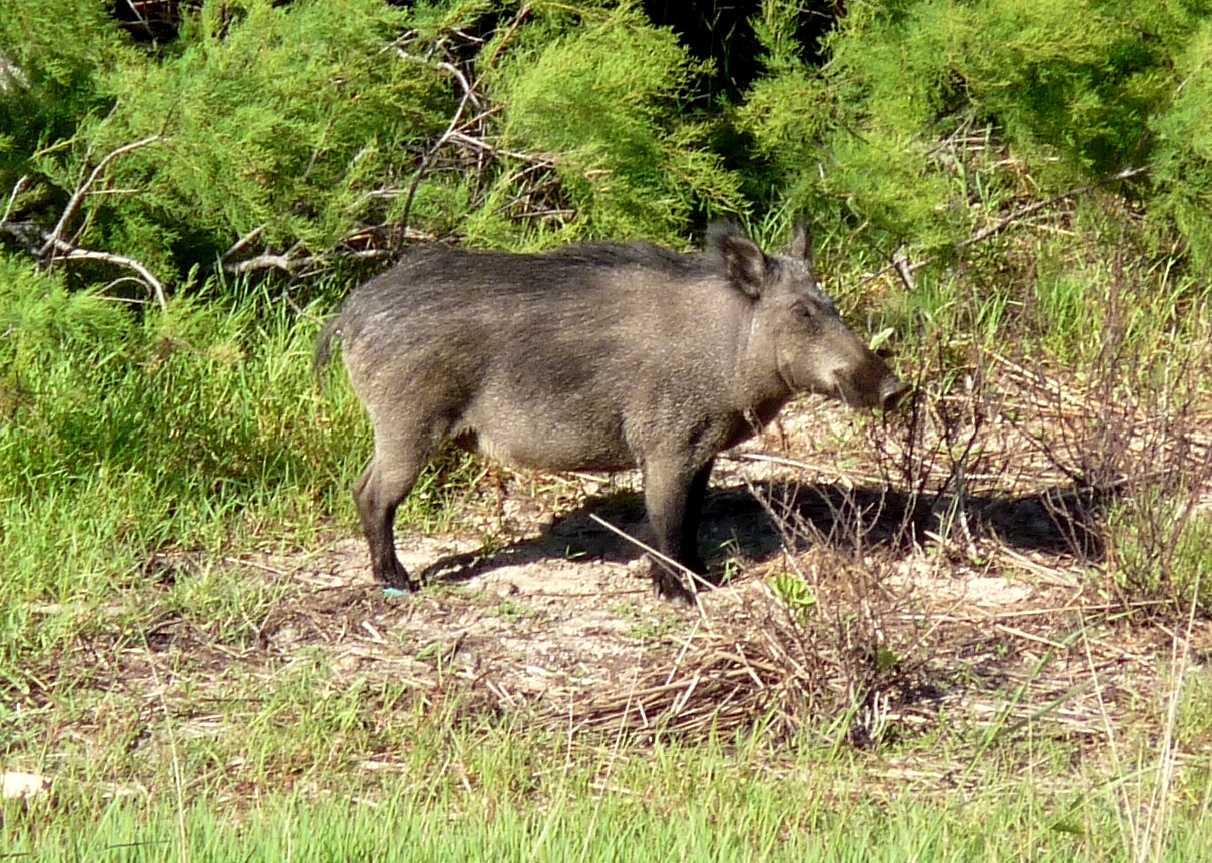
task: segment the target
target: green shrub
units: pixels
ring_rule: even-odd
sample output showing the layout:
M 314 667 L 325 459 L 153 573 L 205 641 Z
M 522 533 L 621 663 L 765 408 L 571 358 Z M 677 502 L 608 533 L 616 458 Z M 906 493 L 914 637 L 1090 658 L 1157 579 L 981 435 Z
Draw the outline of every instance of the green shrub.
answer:
M 564 15 L 545 16 L 525 32 L 496 69 L 487 76 L 491 94 L 505 109 L 502 134 L 512 148 L 549 155 L 577 217 L 560 236 L 561 241 L 578 237 L 644 238 L 681 244 L 694 215 L 741 211 L 739 178 L 724 169 L 707 147 L 709 127 L 686 116 L 681 108 L 705 67 L 693 60 L 671 31 L 653 28 L 639 12 L 625 5 L 618 10 L 586 15 L 575 25 Z
M 988 0 L 963 5 L 941 0 L 851 6 L 826 41 L 828 61 L 817 69 L 803 63 L 790 37 L 798 11 L 796 4 L 766 0 L 758 33 L 768 50 L 767 75 L 756 82 L 736 117 L 775 172 L 764 189 L 769 207 L 815 212 L 864 252 L 886 259 L 902 243 L 933 256 L 966 239 L 1017 197 L 1062 191 L 1098 180 L 1123 169 L 1150 168 L 1154 175 L 1128 191 L 1151 204 L 1190 242 L 1195 264 L 1206 267 L 1210 187 L 1203 119 L 1212 103 L 1207 70 L 1207 2 L 1052 3 L 1048 0 Z M 987 146 L 969 148 L 962 138 L 987 128 Z
M 1112 545 L 1109 553 L 1111 574 L 1117 586 L 1129 600 L 1161 600 L 1172 604 L 1175 609 L 1186 612 L 1193 601 L 1201 617 L 1212 611 L 1212 519 L 1205 513 L 1192 511 L 1186 495 L 1168 497 L 1144 493 L 1116 507 L 1109 520 L 1108 532 Z
M 374 196 L 375 190 L 396 185 L 407 174 L 423 142 L 440 129 L 451 106 L 445 80 L 436 69 L 400 60 L 388 46 L 404 25 L 404 14 L 375 0 L 339 4 L 302 2 L 280 7 L 263 0 L 240 4 L 210 4 L 182 35 L 183 47 L 173 55 L 116 68 L 107 80 L 120 105 L 112 115 L 94 120 L 84 128 L 85 153 L 107 153 L 130 141 L 160 134 L 161 142 L 125 156 L 113 168 L 113 183 L 138 193 L 97 203 L 106 218 L 97 218 L 94 243 L 120 249 L 171 274 L 195 263 L 209 264 L 239 237 L 261 228 L 259 243 L 283 251 L 297 243 L 317 253 L 334 247 L 357 225 L 384 216 L 384 199 Z

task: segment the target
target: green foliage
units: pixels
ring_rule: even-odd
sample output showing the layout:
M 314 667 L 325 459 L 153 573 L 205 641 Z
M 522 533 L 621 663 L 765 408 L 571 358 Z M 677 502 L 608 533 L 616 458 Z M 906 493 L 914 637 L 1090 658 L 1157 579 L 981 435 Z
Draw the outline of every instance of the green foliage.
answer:
M 1163 495 L 1146 492 L 1135 496 L 1116 507 L 1109 520 L 1111 572 L 1119 588 L 1134 599 L 1154 599 L 1172 603 L 1176 609 L 1185 612 L 1194 604 L 1201 617 L 1212 611 L 1212 517 L 1189 509 L 1189 492 L 1181 495 Z
M 672 32 L 653 28 L 640 13 L 626 5 L 608 13 L 590 14 L 576 27 L 564 15 L 547 16 L 531 27 L 488 79 L 491 95 L 507 108 L 503 124 L 505 139 L 513 148 L 548 154 L 579 218 L 559 239 L 581 236 L 625 238 L 640 237 L 678 243 L 694 213 L 736 212 L 742 209 L 738 178 L 722 168 L 717 157 L 706 150 L 708 127 L 678 115 L 679 100 L 687 96 L 704 67 L 694 62 Z
M 1005 167 L 1021 164 L 1044 190 L 1064 190 L 1127 168 L 1154 167 L 1153 189 L 1138 188 L 1148 199 L 1156 189 L 1158 208 L 1189 240 L 1197 265 L 1208 258 L 1208 177 L 1204 118 L 1212 104 L 1207 81 L 1207 3 L 1151 2 L 1054 4 L 1048 0 L 987 0 L 965 4 L 936 0 L 852 6 L 827 40 L 829 61 L 818 70 L 804 65 L 789 42 L 797 5 L 770 0 L 763 4 L 758 33 L 767 48 L 767 75 L 755 82 L 737 121 L 775 170 L 764 192 L 771 204 L 792 211 L 809 211 L 883 258 L 904 243 L 937 253 L 972 234 L 986 213 L 1001 209 L 1009 196 L 1022 194 L 1021 177 Z M 986 148 L 980 157 L 948 141 L 987 126 L 1014 157 L 999 163 Z
M 71 137 L 83 118 L 105 111 L 114 99 L 104 75 L 115 65 L 132 61 L 133 52 L 104 0 L 50 0 L 34 3 L 23 0 L 0 0 L 0 184 L 7 191 L 18 176 L 35 170 L 33 156 L 38 149 Z
M 1212 126 L 1207 121 L 1212 114 L 1212 21 L 1203 21 L 1179 58 L 1176 72 L 1181 81 L 1167 110 L 1157 112 L 1152 118 L 1151 129 L 1157 137 L 1157 150 L 1154 162 L 1154 176 L 1160 195 L 1150 215 L 1156 221 L 1172 219 L 1187 241 L 1192 259 L 1203 273 L 1212 272 Z
M 153 52 L 134 47 L 100 2 L 70 12 L 6 0 L 0 26 L 0 55 L 20 72 L 0 92 L 0 175 L 10 189 L 20 171 L 34 179 L 16 204 L 48 229 L 83 176 L 119 146 L 154 135 L 158 141 L 115 161 L 80 216 L 82 246 L 134 256 L 171 283 L 258 229 L 256 248 L 329 253 L 353 235 L 383 240 L 408 209 L 409 227 L 443 237 L 457 234 L 476 245 L 528 248 L 579 238 L 638 237 L 679 244 L 716 214 L 750 215 L 779 234 L 797 213 L 812 213 L 827 257 L 844 240 L 852 265 L 864 266 L 903 245 L 945 263 L 958 257 L 954 247 L 1025 196 L 1063 191 L 1129 168 L 1149 168 L 1127 191 L 1145 205 L 1158 242 L 1181 235 L 1197 268 L 1212 262 L 1211 163 L 1205 117 L 1211 107 L 1209 5 L 1205 0 L 1053 3 L 1049 0 L 917 0 L 848 6 L 818 46 L 801 45 L 802 4 L 765 0 L 750 21 L 764 48 L 764 69 L 740 104 L 703 104 L 708 69 L 672 31 L 657 28 L 633 2 L 507 4 L 480 0 L 448 0 L 398 10 L 380 0 L 206 3 L 169 46 Z M 485 149 L 441 138 L 465 96 L 451 59 L 478 95 L 457 126 L 482 138 Z M 965 144 L 979 132 L 986 145 Z
M 334 247 L 358 222 L 384 210 L 374 191 L 406 174 L 420 144 L 440 126 L 450 106 L 444 82 L 436 70 L 403 61 L 387 48 L 404 23 L 403 14 L 375 0 L 336 5 L 312 1 L 276 7 L 265 0 L 211 5 L 184 37 L 185 46 L 171 57 L 116 68 L 107 83 L 120 102 L 113 115 L 87 124 L 77 158 L 91 161 L 129 141 L 160 135 L 159 143 L 123 157 L 114 167 L 114 183 L 139 193 L 94 204 L 95 231 L 108 233 L 105 242 L 170 272 L 174 257 L 182 271 L 194 262 L 208 264 L 237 238 L 261 228 L 260 242 L 281 250 L 297 243 L 316 251 Z M 69 164 L 64 181 L 79 170 Z
M 27 264 L 0 256 L 0 474 L 0 553 L 6 576 L 0 583 L 0 657 L 22 647 L 53 644 L 88 609 L 65 607 L 66 616 L 35 625 L 26 602 L 36 597 L 96 601 L 141 572 L 154 549 L 214 544 L 272 519 L 279 534 L 292 522 L 302 531 L 322 512 L 348 509 L 344 490 L 367 453 L 367 436 L 360 409 L 345 388 L 324 395 L 315 389 L 308 370 L 315 325 L 301 325 L 268 295 L 230 287 L 236 301 L 178 301 L 164 314 L 149 312 L 138 323 L 120 306 L 87 292 L 68 293 L 59 278 L 35 274 Z
M 775 575 L 768 583 L 774 594 L 787 610 L 792 617 L 798 621 L 806 622 L 816 607 L 818 601 L 811 588 L 802 577 L 784 572 Z

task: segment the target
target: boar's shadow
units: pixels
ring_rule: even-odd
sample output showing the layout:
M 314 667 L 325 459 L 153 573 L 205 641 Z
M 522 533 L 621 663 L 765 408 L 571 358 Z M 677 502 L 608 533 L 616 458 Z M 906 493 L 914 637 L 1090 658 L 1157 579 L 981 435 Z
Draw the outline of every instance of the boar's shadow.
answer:
M 903 554 L 945 530 L 961 510 L 972 536 L 993 536 L 1013 549 L 1075 555 L 1096 562 L 1104 557 L 1102 517 L 1114 493 L 1075 486 L 1056 486 L 1030 495 L 967 495 L 960 501 L 950 495 L 929 493 L 914 495 L 886 488 L 778 481 L 715 487 L 708 492 L 703 513 L 699 547 L 714 576 L 727 559 L 734 557 L 757 563 L 767 562 L 788 550 L 801 551 L 820 543 L 861 553 L 880 548 Z M 651 544 L 642 495 L 627 490 L 592 497 L 559 517 L 538 535 L 491 551 L 474 551 L 444 556 L 417 572 L 422 583 L 465 581 L 501 566 L 528 564 L 542 560 L 585 559 L 627 564 L 643 555 L 643 550 L 590 518 L 593 514 L 643 542 Z

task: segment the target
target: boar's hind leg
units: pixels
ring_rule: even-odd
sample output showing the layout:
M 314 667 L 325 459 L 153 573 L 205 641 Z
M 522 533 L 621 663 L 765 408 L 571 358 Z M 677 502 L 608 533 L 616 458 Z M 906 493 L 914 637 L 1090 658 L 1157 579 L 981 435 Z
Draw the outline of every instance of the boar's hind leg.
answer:
M 698 514 L 710 469 L 709 465 L 694 472 L 675 462 L 650 462 L 644 466 L 645 499 L 649 520 L 656 536 L 657 550 L 697 574 L 701 574 L 706 570 L 696 548 Z M 651 560 L 650 566 L 656 592 L 663 597 L 676 601 L 690 602 L 692 594 L 686 588 L 679 574 L 659 560 Z
M 354 487 L 353 493 L 369 549 L 373 574 L 382 584 L 401 589 L 411 589 L 415 586 L 396 554 L 394 542 L 394 520 L 397 509 L 410 492 L 434 448 L 413 437 L 381 436 L 376 430 L 374 457 Z

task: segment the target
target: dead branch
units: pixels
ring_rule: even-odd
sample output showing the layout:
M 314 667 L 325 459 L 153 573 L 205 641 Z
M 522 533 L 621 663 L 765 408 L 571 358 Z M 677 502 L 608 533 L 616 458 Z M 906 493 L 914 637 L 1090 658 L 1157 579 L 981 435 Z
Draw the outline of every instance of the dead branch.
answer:
M 259 270 L 278 269 L 292 276 L 302 269 L 314 259 L 310 256 L 298 257 L 287 254 L 266 253 L 232 264 L 224 264 L 223 269 L 227 272 L 235 274 L 242 274 Z
M 267 270 L 278 270 L 293 278 L 309 275 L 317 268 L 321 268 L 325 261 L 325 256 L 297 255 L 290 252 L 284 254 L 266 253 L 234 263 L 224 263 L 223 271 L 233 274 L 244 274 Z M 388 249 L 361 249 L 344 252 L 342 257 L 366 260 L 377 260 L 391 257 L 394 253 Z M 434 239 L 428 234 L 415 234 L 426 239 Z
M 439 149 L 444 145 L 456 128 L 469 101 L 475 97 L 468 84 L 463 95 L 446 130 L 423 156 L 408 190 L 400 221 L 401 229 L 406 230 L 416 192 L 430 162 Z M 465 82 L 460 73 L 455 69 L 456 74 Z
M 485 65 L 490 68 L 494 66 L 500 54 L 506 45 L 511 39 L 520 25 L 530 13 L 530 4 L 526 3 L 518 11 L 505 34 L 497 44 L 492 53 L 488 58 Z
M 915 282 L 913 276 L 913 269 L 909 264 L 908 259 L 903 249 L 902 249 L 894 256 L 892 265 L 896 270 L 902 281 L 906 289 L 911 292 L 915 289 Z
M 37 224 L 30 222 L 1 221 L 0 231 L 14 238 L 23 245 L 31 254 L 48 244 L 57 253 L 45 263 L 49 264 L 58 261 L 89 260 L 112 264 L 132 270 L 139 276 L 139 280 L 153 291 L 157 302 L 163 310 L 167 307 L 166 294 L 162 283 L 141 262 L 127 256 L 79 248 L 61 239 L 54 239 Z
M 1123 169 L 1113 175 L 1100 178 L 1091 183 L 1067 191 L 1017 210 L 992 225 L 985 228 L 958 244 L 959 248 L 970 246 L 996 235 L 1011 225 L 1039 211 L 1069 198 L 1085 194 L 1105 184 L 1128 179 L 1141 175 L 1149 170 L 1147 166 Z
M 265 225 L 260 225 L 240 238 L 220 256 L 220 262 L 227 262 L 233 256 L 255 241 L 264 231 Z
M 13 186 L 2 216 L 0 216 L 0 224 L 7 223 L 8 219 L 17 197 L 19 196 L 28 180 L 28 175 L 22 175 Z
M 104 252 L 87 250 L 75 247 L 63 240 L 54 240 L 53 249 L 63 254 L 57 254 L 50 260 L 92 260 L 128 268 L 137 273 L 143 282 L 153 290 L 157 301 L 162 310 L 168 309 L 163 284 L 140 262 L 130 257 Z
M 470 101 L 479 110 L 481 104 L 469 81 L 462 71 L 452 64 L 446 61 L 434 61 L 418 57 L 409 53 L 402 48 L 397 46 L 396 51 L 398 56 L 407 61 L 436 68 L 450 74 L 458 83 L 464 92 L 464 98 Z
M 66 227 L 75 216 L 92 185 L 100 178 L 110 163 L 120 156 L 140 148 L 162 140 L 162 135 L 156 134 L 119 147 L 104 157 L 93 170 L 88 177 L 74 192 L 53 230 L 48 234 L 45 242 L 39 251 L 39 257 L 44 257 L 58 249 L 58 244 Z
M 495 156 L 505 156 L 545 167 L 555 167 L 556 163 L 550 156 L 538 156 L 511 150 L 496 147 L 484 141 L 454 130 L 449 136 L 451 140 L 457 141 L 473 148 L 482 150 Z

